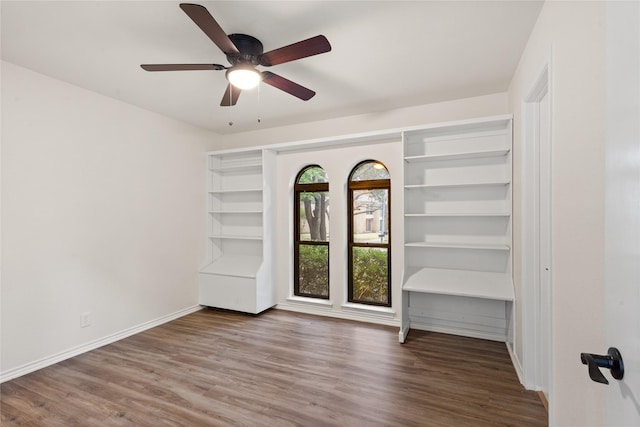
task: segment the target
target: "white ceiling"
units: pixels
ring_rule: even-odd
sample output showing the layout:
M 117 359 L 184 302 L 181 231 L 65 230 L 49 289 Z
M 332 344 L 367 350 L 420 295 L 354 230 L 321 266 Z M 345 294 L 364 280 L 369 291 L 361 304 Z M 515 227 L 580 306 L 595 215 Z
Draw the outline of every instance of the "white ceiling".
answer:
M 2 59 L 86 89 L 221 133 L 228 133 L 371 112 L 505 91 L 542 5 L 542 1 L 279 1 L 193 1 L 205 6 L 227 33 L 244 33 L 259 38 L 267 51 L 320 34 L 326 35 L 332 46 L 331 52 L 272 67 L 271 71 L 316 91 L 317 96 L 305 102 L 265 84 L 255 91 L 242 93 L 236 107 L 219 107 L 226 85 L 224 71 L 145 72 L 138 65 L 144 63 L 217 63 L 228 65 L 225 56 L 179 7 L 179 1 L 3 1 L 1 5 Z

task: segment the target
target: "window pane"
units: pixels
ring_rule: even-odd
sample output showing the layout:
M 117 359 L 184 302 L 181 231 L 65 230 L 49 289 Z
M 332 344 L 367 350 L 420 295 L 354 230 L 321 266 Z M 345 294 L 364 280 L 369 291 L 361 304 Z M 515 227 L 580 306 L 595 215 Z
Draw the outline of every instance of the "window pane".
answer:
M 329 192 L 300 192 L 300 203 L 299 210 L 300 214 L 299 223 L 300 241 L 329 241 Z
M 386 248 L 375 248 L 353 247 L 353 256 L 352 260 L 353 272 L 353 301 L 388 304 L 388 264 L 387 260 L 388 254 Z
M 329 250 L 328 246 L 324 245 L 311 245 L 299 244 L 299 290 L 297 294 L 329 297 L 329 286 L 328 282 L 329 274 L 328 270 L 329 262 L 328 254 Z
M 388 197 L 388 189 L 376 189 L 372 190 L 353 190 L 353 242 L 358 243 L 388 243 L 389 228 Z
M 380 179 L 390 179 L 390 176 L 385 166 L 381 163 L 372 161 L 361 164 L 351 175 L 351 181 L 375 180 Z
M 299 184 L 322 183 L 329 183 L 328 178 L 324 169 L 318 166 L 311 166 L 304 170 L 304 171 L 300 176 L 297 183 Z

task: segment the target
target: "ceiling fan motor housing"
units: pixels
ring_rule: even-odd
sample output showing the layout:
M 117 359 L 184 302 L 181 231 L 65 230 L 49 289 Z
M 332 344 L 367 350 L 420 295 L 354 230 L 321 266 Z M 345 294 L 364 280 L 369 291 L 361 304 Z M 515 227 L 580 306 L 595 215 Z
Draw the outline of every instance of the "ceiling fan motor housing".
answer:
M 263 45 L 257 38 L 244 34 L 229 34 L 228 37 L 238 49 L 239 53 L 232 53 L 226 54 L 227 60 L 233 65 L 248 63 L 255 65 L 259 65 L 259 58 L 263 51 Z

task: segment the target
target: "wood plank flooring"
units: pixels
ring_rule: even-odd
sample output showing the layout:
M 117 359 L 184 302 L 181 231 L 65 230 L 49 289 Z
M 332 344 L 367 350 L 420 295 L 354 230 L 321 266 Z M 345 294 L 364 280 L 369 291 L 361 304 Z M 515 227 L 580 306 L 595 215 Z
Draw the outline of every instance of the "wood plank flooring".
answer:
M 312 426 L 547 426 L 547 414 L 536 393 L 525 391 L 519 383 L 503 343 L 412 330 L 405 344 L 397 343 L 397 328 L 313 316 L 279 310 L 271 310 L 258 316 L 206 309 L 0 385 L 1 426 L 7 426 Z

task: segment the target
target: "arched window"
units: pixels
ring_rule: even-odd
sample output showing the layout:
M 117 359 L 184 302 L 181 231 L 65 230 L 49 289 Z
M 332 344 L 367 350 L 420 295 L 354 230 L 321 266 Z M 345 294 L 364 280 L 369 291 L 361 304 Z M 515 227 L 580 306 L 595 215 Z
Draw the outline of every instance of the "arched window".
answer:
M 382 163 L 372 160 L 367 160 L 356 165 L 349 176 L 348 189 L 348 275 L 348 302 L 385 306 L 391 306 L 390 219 L 390 178 L 388 170 Z
M 294 295 L 299 296 L 329 299 L 329 185 L 328 178 L 323 168 L 315 164 L 304 168 L 297 176 L 294 186 L 295 201 L 294 206 L 294 234 L 295 238 L 294 249 Z

